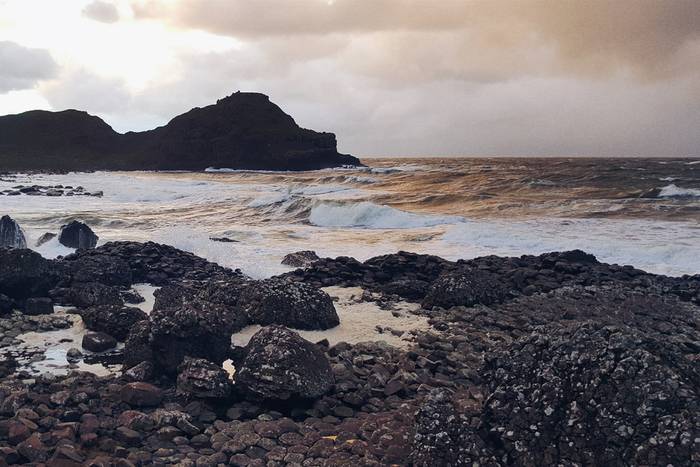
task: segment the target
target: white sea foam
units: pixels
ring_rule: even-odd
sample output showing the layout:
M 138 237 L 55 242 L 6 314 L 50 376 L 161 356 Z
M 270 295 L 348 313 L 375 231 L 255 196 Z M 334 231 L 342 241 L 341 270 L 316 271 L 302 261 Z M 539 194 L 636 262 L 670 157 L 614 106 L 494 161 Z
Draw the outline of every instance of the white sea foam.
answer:
M 674 198 L 689 198 L 700 197 L 700 189 L 684 188 L 678 186 L 674 184 L 670 184 L 660 189 L 659 197 Z
M 402 229 L 427 227 L 457 222 L 461 219 L 453 216 L 434 216 L 411 213 L 387 206 L 364 201 L 352 203 L 340 203 L 322 202 L 315 205 L 311 210 L 308 220 L 314 225 L 322 227 L 352 227 L 374 229 Z
M 516 256 L 574 249 L 582 249 L 597 256 L 600 261 L 621 264 L 629 264 L 647 271 L 662 274 L 678 275 L 698 273 L 697 259 L 700 255 L 700 225 L 688 222 L 671 222 L 644 220 L 580 219 L 539 219 L 525 221 L 483 220 L 466 222 L 450 227 L 443 236 L 444 248 L 434 248 L 450 259 L 468 258 L 492 254 L 499 255 Z

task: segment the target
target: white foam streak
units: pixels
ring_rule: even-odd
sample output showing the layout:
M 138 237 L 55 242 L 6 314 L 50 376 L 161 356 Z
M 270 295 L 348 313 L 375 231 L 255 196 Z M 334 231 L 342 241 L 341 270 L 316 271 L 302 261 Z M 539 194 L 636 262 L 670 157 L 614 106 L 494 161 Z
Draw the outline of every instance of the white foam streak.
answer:
M 461 219 L 453 216 L 436 216 L 422 215 L 399 210 L 388 206 L 379 205 L 367 201 L 351 203 L 336 203 L 322 202 L 313 207 L 309 216 L 309 221 L 314 225 L 322 227 L 350 227 L 374 229 L 404 229 L 435 226 L 457 222 Z

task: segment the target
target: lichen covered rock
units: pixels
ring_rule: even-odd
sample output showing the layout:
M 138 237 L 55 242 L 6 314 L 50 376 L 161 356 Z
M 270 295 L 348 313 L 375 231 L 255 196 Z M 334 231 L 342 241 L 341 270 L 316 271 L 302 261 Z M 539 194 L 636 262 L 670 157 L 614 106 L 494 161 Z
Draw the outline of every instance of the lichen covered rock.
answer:
M 268 326 L 257 332 L 246 346 L 246 355 L 236 373 L 235 378 L 236 385 L 242 392 L 258 398 L 271 400 L 308 399 L 318 398 L 330 389 L 334 381 L 333 374 L 327 357 L 320 347 L 300 337 L 297 333 L 280 326 Z

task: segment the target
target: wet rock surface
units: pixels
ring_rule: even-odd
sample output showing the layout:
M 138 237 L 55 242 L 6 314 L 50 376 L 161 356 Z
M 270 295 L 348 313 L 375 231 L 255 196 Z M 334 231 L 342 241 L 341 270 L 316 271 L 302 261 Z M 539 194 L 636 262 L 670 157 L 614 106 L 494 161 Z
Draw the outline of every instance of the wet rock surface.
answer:
M 82 196 L 103 197 L 103 191 L 98 191 L 90 192 L 85 190 L 82 186 L 46 185 L 19 185 L 16 185 L 9 189 L 0 190 L 0 196 L 18 196 L 22 195 L 29 196 L 39 196 L 56 197 L 65 196 L 69 197 L 76 196 Z
M 285 255 L 285 256 L 281 262 L 281 264 L 293 267 L 305 267 L 310 265 L 314 262 L 320 259 L 320 257 L 314 251 L 310 250 L 304 250 Z
M 26 240 L 23 232 L 19 224 L 10 217 L 5 215 L 0 218 L 0 248 L 26 248 Z
M 117 242 L 52 261 L 39 259 L 24 250 L 0 250 L 0 291 L 10 309 L 0 319 L 0 455 L 6 463 L 46 463 L 54 465 L 515 465 L 697 465 L 700 461 L 699 381 L 700 341 L 700 276 L 661 277 L 625 266 L 607 265 L 580 251 L 511 258 L 487 257 L 453 263 L 433 256 L 398 253 L 360 262 L 350 258 L 324 259 L 275 279 L 313 288 L 334 284 L 360 286 L 387 311 L 398 299 L 424 303 L 416 312 L 428 318 L 430 331 L 409 331 L 413 345 L 403 350 L 380 342 L 315 344 L 280 326 L 269 326 L 259 331 L 245 348 L 230 348 L 230 334 L 253 321 L 243 310 L 249 287 L 260 283 L 189 254 L 160 245 Z M 46 297 L 78 307 L 77 313 L 125 333 L 124 372 L 102 377 L 74 371 L 66 376 L 28 374 L 22 367 L 28 356 L 13 351 L 23 332 L 58 329 L 71 323 L 59 314 L 29 316 L 23 313 L 26 299 Z M 132 284 L 142 282 L 160 284 L 153 312 L 121 320 L 119 300 Z M 231 381 L 221 365 L 230 357 L 236 370 Z
M 59 243 L 70 248 L 83 249 L 90 249 L 95 248 L 98 240 L 97 236 L 88 225 L 78 221 L 72 221 L 69 224 L 62 226 L 58 237 Z
M 241 310 L 248 318 L 251 323 L 264 325 L 279 324 L 298 329 L 327 329 L 339 325 L 339 319 L 331 299 L 328 294 L 312 286 L 298 282 L 276 279 L 270 279 L 253 282 L 242 291 L 237 303 Z

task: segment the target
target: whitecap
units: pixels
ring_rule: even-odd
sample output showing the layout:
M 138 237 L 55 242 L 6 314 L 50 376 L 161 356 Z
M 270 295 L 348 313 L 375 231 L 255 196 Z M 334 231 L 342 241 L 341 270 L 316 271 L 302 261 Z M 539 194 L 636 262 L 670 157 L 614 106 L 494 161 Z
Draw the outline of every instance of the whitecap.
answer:
M 321 227 L 353 227 L 373 229 L 399 229 L 428 227 L 459 222 L 461 218 L 453 216 L 436 216 L 416 214 L 404 211 L 384 205 L 379 205 L 367 201 L 348 203 L 333 203 L 325 202 L 319 203 L 312 207 L 308 220 L 314 225 Z
M 700 197 L 700 189 L 684 188 L 678 186 L 674 184 L 670 184 L 660 189 L 659 197 L 672 198 L 689 198 Z

